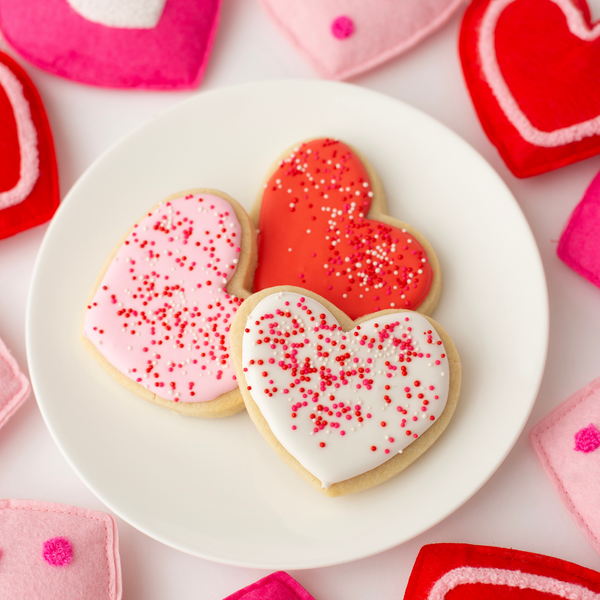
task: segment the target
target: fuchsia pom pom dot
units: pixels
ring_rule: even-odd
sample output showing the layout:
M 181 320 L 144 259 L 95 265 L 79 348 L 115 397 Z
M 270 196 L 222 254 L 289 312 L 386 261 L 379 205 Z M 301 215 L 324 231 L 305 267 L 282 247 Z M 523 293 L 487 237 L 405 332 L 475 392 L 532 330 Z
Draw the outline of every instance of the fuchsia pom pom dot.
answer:
M 331 28 L 332 33 L 337 39 L 341 40 L 345 39 L 349 37 L 353 34 L 355 29 L 353 21 L 349 17 L 345 16 L 340 16 L 335 19 L 332 23 Z
M 72 547 L 69 541 L 63 537 L 55 537 L 44 542 L 43 553 L 44 559 L 50 564 L 56 566 L 64 566 L 68 564 L 72 561 L 73 555 Z
M 600 446 L 600 432 L 592 423 L 589 426 L 578 431 L 575 435 L 575 450 L 587 453 L 594 451 Z

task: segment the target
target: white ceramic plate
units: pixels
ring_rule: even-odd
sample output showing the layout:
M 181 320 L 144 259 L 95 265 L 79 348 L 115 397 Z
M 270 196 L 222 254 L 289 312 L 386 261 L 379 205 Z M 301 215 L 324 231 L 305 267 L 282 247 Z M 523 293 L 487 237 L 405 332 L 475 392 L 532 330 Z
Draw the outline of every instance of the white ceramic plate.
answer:
M 544 274 L 534 239 L 516 202 L 497 174 L 471 147 L 435 120 L 393 99 L 355 86 L 318 81 L 290 81 L 253 84 L 200 94 L 142 127 L 99 159 L 71 190 L 51 225 L 40 252 L 29 301 L 27 339 L 32 380 L 44 418 L 56 442 L 80 477 L 111 510 L 151 537 L 193 555 L 236 565 L 275 569 L 303 569 L 336 564 L 368 556 L 404 542 L 438 523 L 473 495 L 500 465 L 522 430 L 535 399 L 543 371 L 548 337 L 548 307 Z M 454 338 L 463 363 L 463 386 L 458 408 L 446 432 L 427 453 L 400 475 L 373 490 L 333 500 L 321 496 L 283 464 L 259 434 L 244 412 L 224 420 L 202 420 L 181 417 L 144 401 L 124 389 L 102 370 L 77 341 L 88 292 L 106 256 L 124 232 L 146 209 L 173 192 L 198 186 L 225 190 L 249 209 L 268 166 L 285 148 L 299 140 L 322 135 L 341 138 L 361 150 L 378 172 L 386 189 L 391 214 L 413 224 L 432 242 L 440 259 L 444 280 L 441 300 L 434 316 Z

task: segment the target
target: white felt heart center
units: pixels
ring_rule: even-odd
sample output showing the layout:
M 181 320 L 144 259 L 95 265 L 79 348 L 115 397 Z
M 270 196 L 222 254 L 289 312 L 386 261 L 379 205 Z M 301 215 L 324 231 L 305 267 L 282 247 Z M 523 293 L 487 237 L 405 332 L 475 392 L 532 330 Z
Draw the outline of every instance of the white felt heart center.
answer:
M 156 27 L 162 14 L 167 0 L 67 0 L 71 7 L 83 17 L 90 21 L 111 27 L 120 28 L 133 28 L 150 29 Z
M 332 313 L 316 300 L 291 292 L 280 292 L 269 296 L 259 302 L 247 319 L 243 340 L 243 368 L 248 388 L 272 431 L 286 450 L 327 487 L 375 468 L 402 450 L 426 431 L 442 414 L 447 401 L 449 386 L 449 365 L 445 347 L 427 319 L 418 313 L 402 312 L 378 316 L 345 333 Z

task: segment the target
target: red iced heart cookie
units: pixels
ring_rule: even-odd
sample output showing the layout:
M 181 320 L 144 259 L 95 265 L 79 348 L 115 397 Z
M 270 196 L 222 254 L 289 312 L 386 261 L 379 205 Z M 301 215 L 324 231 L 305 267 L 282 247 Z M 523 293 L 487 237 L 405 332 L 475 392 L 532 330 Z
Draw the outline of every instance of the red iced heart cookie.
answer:
M 35 87 L 23 69 L 7 55 L 0 51 L 0 239 L 10 236 L 49 220 L 57 209 L 59 202 L 58 176 L 52 134 L 41 99 Z
M 114 251 L 95 285 L 83 323 L 82 340 L 86 348 L 106 370 L 122 384 L 147 400 L 187 415 L 206 417 L 220 417 L 234 414 L 244 407 L 231 362 L 228 337 L 232 319 L 243 298 L 248 295 L 255 263 L 255 234 L 249 217 L 235 201 L 224 193 L 206 189 L 197 189 L 174 194 L 152 209 L 127 235 Z
M 325 495 L 332 497 L 351 493 L 372 487 L 397 474 L 427 450 L 447 426 L 456 406 L 460 387 L 461 368 L 458 355 L 450 337 L 434 320 L 412 311 L 386 311 L 354 321 L 323 298 L 300 288 L 276 287 L 254 294 L 243 303 L 235 317 L 231 332 L 231 345 L 236 373 L 248 412 L 261 433 L 288 465 Z
M 598 600 L 600 596 L 600 573 L 560 559 L 511 549 L 457 543 L 453 544 L 434 544 L 423 546 L 416 560 L 407 587 L 404 600 L 513 600 L 527 600 L 569 598 L 581 600 Z
M 466 11 L 461 30 L 460 51 L 464 75 L 475 107 L 485 132 L 498 149 L 510 170 L 519 178 L 536 175 L 600 153 L 600 91 L 596 83 L 600 74 L 600 24 L 591 25 L 589 11 L 584 0 L 474 0 Z
M 428 241 L 409 225 L 386 215 L 383 188 L 373 169 L 352 148 L 341 142 L 328 139 L 314 139 L 287 151 L 273 166 L 256 201 L 252 215 L 259 232 L 258 265 L 253 286 L 254 292 L 278 285 L 296 285 L 319 294 L 334 304 L 352 318 L 387 309 L 410 309 L 429 314 L 437 304 L 441 288 L 441 275 L 438 261 Z

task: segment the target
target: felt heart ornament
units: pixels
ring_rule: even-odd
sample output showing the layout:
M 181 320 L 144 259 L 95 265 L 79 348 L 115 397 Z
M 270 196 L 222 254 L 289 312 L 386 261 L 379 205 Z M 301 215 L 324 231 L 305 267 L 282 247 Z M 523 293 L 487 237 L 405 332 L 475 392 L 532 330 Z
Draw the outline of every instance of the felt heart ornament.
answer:
M 58 175 L 52 134 L 42 101 L 34 85 L 23 69 L 9 56 L 0 51 L 0 240 L 50 220 L 59 205 Z
M 586 191 L 583 198 L 573 212 L 561 236 L 557 249 L 558 256 L 577 273 L 587 279 L 600 288 L 600 173 L 594 179 Z
M 0 27 L 7 41 L 25 58 L 38 67 L 57 75 L 80 82 L 104 87 L 167 90 L 191 89 L 198 86 L 208 63 L 217 29 L 221 0 L 20 0 L 0 0 Z
M 561 502 L 571 518 L 596 552 L 600 554 L 600 516 L 597 509 L 597 500 L 600 493 L 600 421 L 598 407 L 600 403 L 600 379 L 596 379 L 566 400 L 532 429 L 530 436 L 532 444 L 542 466 Z
M 2 427 L 27 398 L 30 392 L 30 386 L 28 381 L 21 371 L 16 361 L 0 338 L 0 427 Z
M 231 362 L 228 337 L 233 316 L 244 298 L 248 296 L 255 264 L 255 234 L 249 217 L 236 201 L 222 192 L 208 189 L 194 189 L 172 195 L 153 208 L 128 233 L 113 251 L 94 285 L 85 315 L 81 338 L 85 347 L 104 368 L 123 385 L 145 399 L 182 414 L 203 417 L 222 417 L 234 414 L 244 407 Z
M 122 589 L 118 531 L 114 518 L 102 512 L 47 502 L 14 500 L 0 500 L 0 587 L 4 599 L 81 600 L 121 600 Z
M 588 7 L 583 0 L 476 0 L 469 5 L 463 20 L 460 37 L 460 52 L 465 79 L 482 126 L 510 170 L 518 177 L 528 177 L 549 171 L 600 153 L 600 92 L 596 83 L 600 74 L 600 24 L 591 25 Z
M 296 580 L 286 573 L 279 571 L 271 574 L 225 598 L 227 600 L 315 600 Z
M 479 600 L 483 598 L 490 600 L 526 600 L 570 598 L 580 600 L 600 600 L 600 573 L 557 558 L 512 549 L 456 543 L 443 543 L 423 546 L 415 561 L 403 600 Z
M 301 288 L 276 287 L 252 295 L 237 312 L 231 331 L 231 340 L 235 369 L 249 414 L 263 436 L 290 467 L 325 495 L 331 497 L 352 493 L 377 485 L 400 472 L 431 446 L 448 424 L 456 406 L 460 387 L 461 369 L 458 355 L 450 337 L 435 321 L 412 311 L 383 311 L 354 321 L 326 300 Z
M 409 309 L 428 314 L 436 307 L 441 289 L 441 272 L 437 258 L 429 242 L 411 226 L 387 215 L 383 188 L 374 170 L 356 150 L 341 142 L 323 138 L 302 143 L 286 151 L 271 168 L 259 193 L 251 214 L 259 232 L 258 265 L 253 286 L 254 292 L 278 285 L 297 285 L 321 295 L 353 318 L 386 309 Z
M 336 0 L 325 2 L 318 0 L 261 0 L 264 8 L 287 38 L 305 57 L 324 78 L 344 79 L 370 69 L 408 50 L 444 24 L 463 2 L 463 0 L 405 0 L 394 2 L 387 0 Z

